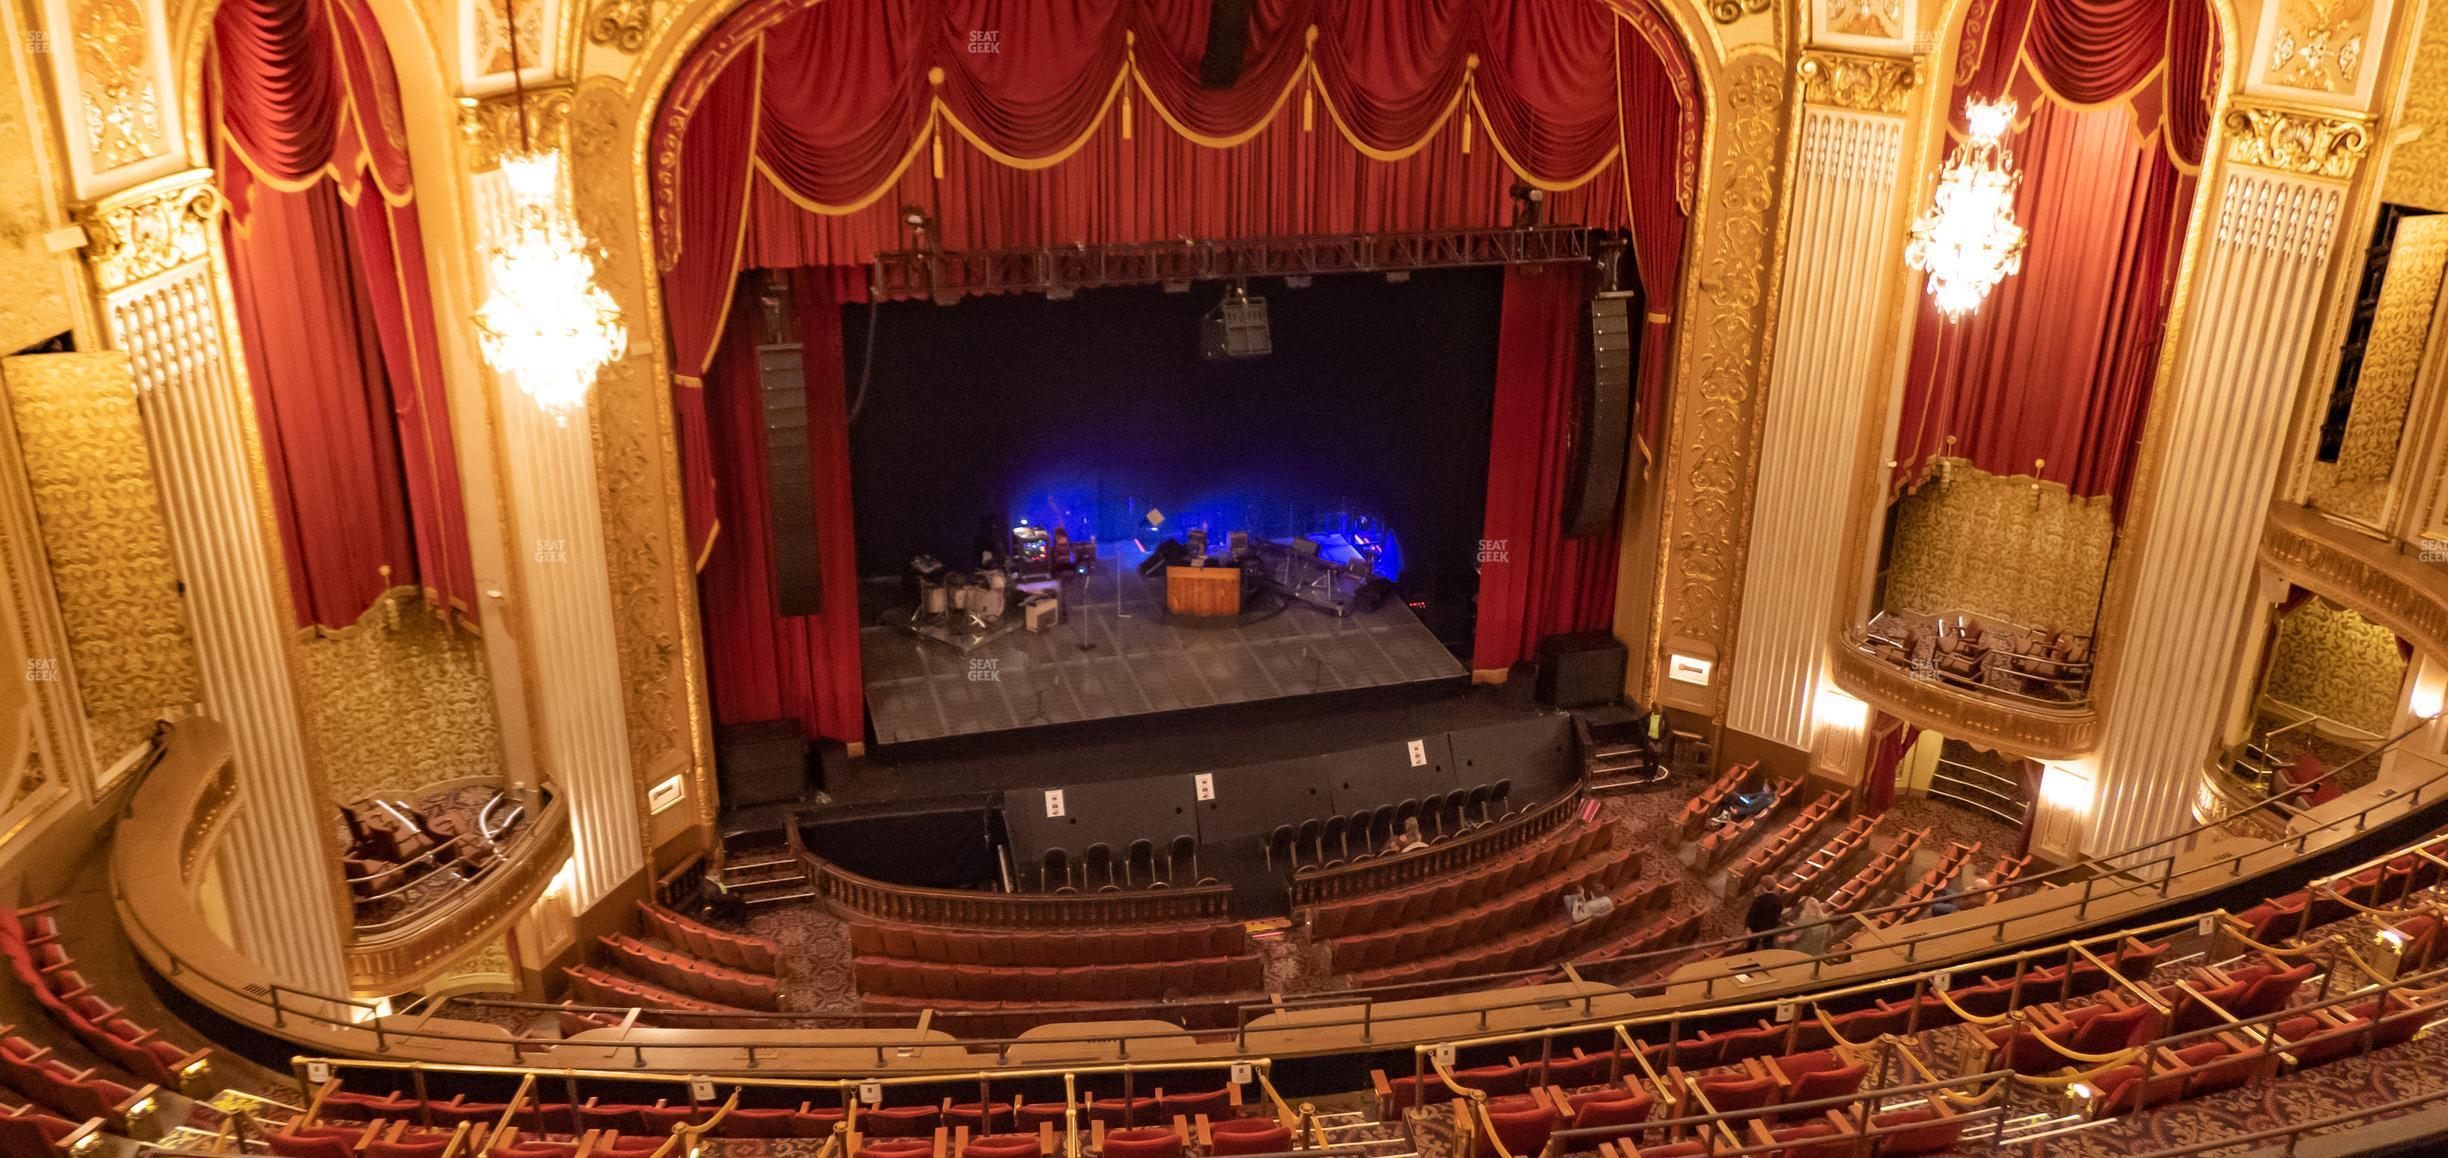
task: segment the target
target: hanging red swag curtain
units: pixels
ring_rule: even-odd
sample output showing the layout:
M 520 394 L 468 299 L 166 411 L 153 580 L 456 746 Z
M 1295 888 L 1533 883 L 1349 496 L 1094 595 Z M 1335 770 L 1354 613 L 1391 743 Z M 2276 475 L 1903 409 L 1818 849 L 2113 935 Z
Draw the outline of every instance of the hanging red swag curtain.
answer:
M 1897 485 L 1916 486 L 1936 458 L 1952 453 L 1995 475 L 2032 475 L 2065 485 L 2077 496 L 2109 495 L 2121 506 L 2148 405 L 2168 299 L 2184 238 L 2217 70 L 2215 30 L 2200 0 L 2008 0 L 1968 26 L 1957 62 L 1957 92 L 1989 98 L 2011 94 L 2027 116 L 2008 141 L 2025 176 L 2017 208 L 2030 237 L 2021 272 L 2005 280 L 1973 316 L 1949 324 L 1926 299 L 1915 332 L 1899 434 Z
M 394 75 L 378 26 L 362 0 L 225 0 L 216 11 L 208 85 L 217 172 L 229 202 L 226 230 L 233 288 L 274 506 L 300 623 L 341 628 L 354 623 L 390 585 L 421 585 L 430 604 L 474 615 L 464 515 Z
M 1208 90 L 1197 83 L 1209 8 L 1205 0 L 1064 0 L 1018 7 L 981 0 L 880 0 L 802 5 L 793 0 L 754 0 L 710 33 L 673 80 L 649 147 L 651 208 L 673 350 L 688 526 L 709 577 L 729 560 L 723 538 L 764 534 L 721 478 L 756 478 L 722 449 L 725 404 L 702 387 L 733 354 L 734 287 L 742 269 L 862 268 L 878 253 L 914 243 L 898 208 L 918 204 L 936 218 L 935 242 L 952 250 L 1507 225 L 1517 178 L 1547 187 L 1546 220 L 1627 230 L 1648 313 L 1641 364 L 1642 411 L 1655 421 L 1668 367 L 1666 338 L 1698 162 L 1699 86 L 1671 26 L 1647 6 L 1544 0 L 1255 0 L 1244 68 L 1233 86 Z M 1563 443 L 1576 417 L 1572 381 L 1537 381 L 1500 372 L 1497 446 L 1490 462 L 1489 524 L 1518 545 L 1512 573 L 1481 581 L 1478 667 L 1505 666 L 1544 634 L 1605 624 L 1613 595 L 1612 540 L 1565 544 L 1553 530 Z M 1580 343 L 1579 311 L 1508 287 L 1500 363 L 1553 366 Z M 828 654 L 845 708 L 796 712 L 814 734 L 855 739 L 856 639 Z M 733 641 L 761 629 L 751 616 L 728 631 L 708 608 L 708 636 Z M 798 676 L 777 668 L 765 684 L 786 687 Z

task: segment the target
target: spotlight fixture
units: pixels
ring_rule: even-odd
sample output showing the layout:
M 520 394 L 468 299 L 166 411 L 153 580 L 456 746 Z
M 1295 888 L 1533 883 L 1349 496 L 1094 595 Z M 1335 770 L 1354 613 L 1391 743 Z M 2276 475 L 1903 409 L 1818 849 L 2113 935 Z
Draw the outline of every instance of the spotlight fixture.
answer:
M 1286 275 L 1283 280 L 1285 288 L 1296 289 L 1308 288 L 1312 285 L 1313 279 L 1311 275 L 1304 274 Z
M 1913 222 L 1905 255 L 1910 266 L 1927 273 L 1926 288 L 1943 316 L 1952 322 L 1979 307 L 1996 285 L 2019 270 L 2028 234 L 2014 219 L 2014 198 L 2022 177 L 2003 141 L 2018 111 L 2011 98 L 1991 103 L 1972 98 L 1964 104 L 1968 134 L 1953 149 L 1939 175 L 1929 207 Z
M 1209 360 L 1240 359 L 1261 357 L 1272 353 L 1271 338 L 1265 298 L 1248 296 L 1244 285 L 1236 283 L 1201 321 L 1201 354 Z
M 916 240 L 915 248 L 932 252 L 936 249 L 937 232 L 935 219 L 923 209 L 913 204 L 904 204 L 899 211 L 901 221 L 914 232 Z
M 1388 284 L 1406 284 L 1411 278 L 1411 271 L 1407 269 L 1389 270 L 1384 276 Z
M 1514 206 L 1514 228 L 1527 229 L 1538 227 L 1542 222 L 1546 191 L 1522 181 L 1516 180 L 1511 187 L 1510 196 Z

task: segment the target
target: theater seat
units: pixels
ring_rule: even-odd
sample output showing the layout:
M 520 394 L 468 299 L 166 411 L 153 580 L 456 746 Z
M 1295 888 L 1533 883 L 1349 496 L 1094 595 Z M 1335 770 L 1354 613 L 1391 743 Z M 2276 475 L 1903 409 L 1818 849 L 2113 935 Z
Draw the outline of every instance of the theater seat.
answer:
M 1104 1134 L 1102 1155 L 1106 1158 L 1181 1158 L 1183 1148 L 1182 1139 L 1167 1127 L 1139 1127 Z
M 1556 1126 L 1558 1115 L 1543 1099 L 1519 1095 L 1490 1098 L 1484 1106 L 1488 1130 L 1477 1139 L 1476 1158 L 1497 1158 L 1496 1142 L 1501 1141 L 1506 1152 L 1521 1156 L 1537 1155 L 1544 1149 Z
M 929 1138 L 888 1138 L 864 1142 L 856 1152 L 855 1158 L 931 1158 L 934 1153 L 934 1142 Z
M 1038 1137 L 1032 1134 L 1003 1134 L 973 1137 L 961 1151 L 960 1158 L 1044 1158 L 1044 1152 Z
M 1291 1131 L 1272 1118 L 1252 1118 L 1229 1119 L 1211 1123 L 1207 1132 L 1209 1156 L 1223 1156 L 1281 1153 L 1291 1150 L 1293 1141 Z

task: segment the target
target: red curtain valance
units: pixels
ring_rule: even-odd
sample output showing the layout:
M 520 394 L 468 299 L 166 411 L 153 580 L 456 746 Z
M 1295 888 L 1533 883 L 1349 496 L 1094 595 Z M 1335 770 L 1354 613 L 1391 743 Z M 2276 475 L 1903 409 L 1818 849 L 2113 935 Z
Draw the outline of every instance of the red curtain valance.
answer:
M 1653 9 L 1587 0 L 1260 0 L 1252 6 L 1249 49 L 1236 83 L 1214 90 L 1197 84 L 1210 5 L 1204 0 L 1066 0 L 1021 6 L 974 0 L 753 0 L 710 34 L 675 76 L 650 147 L 652 209 L 680 375 L 696 380 L 714 357 L 732 275 L 743 265 L 853 265 L 910 240 L 892 210 L 909 200 L 939 213 L 939 240 L 975 247 L 1430 228 L 1492 223 L 1507 211 L 1504 190 L 1517 177 L 1554 190 L 1583 190 L 1579 223 L 1639 230 L 1642 264 L 1669 290 L 1697 170 L 1700 115 L 1696 77 L 1676 35 Z M 1673 295 L 1652 291 L 1653 309 L 1666 310 Z
M 1976 0 L 1968 14 L 1956 61 L 1955 84 L 1959 95 L 1992 98 L 2013 94 L 2022 105 L 2026 119 L 2043 99 L 2078 107 L 2121 102 L 2130 104 L 2143 134 L 2159 133 L 2171 158 L 2187 169 L 2199 167 L 2219 75 L 2220 41 L 2205 0 Z M 1953 113 L 1960 129 L 1960 101 Z
M 299 622 L 333 628 L 351 626 L 391 586 L 420 586 L 432 605 L 475 616 L 462 498 L 395 77 L 379 26 L 363 0 L 225 0 L 216 9 L 207 88 L 217 174 L 231 207 L 225 224 L 234 295 L 278 526 Z

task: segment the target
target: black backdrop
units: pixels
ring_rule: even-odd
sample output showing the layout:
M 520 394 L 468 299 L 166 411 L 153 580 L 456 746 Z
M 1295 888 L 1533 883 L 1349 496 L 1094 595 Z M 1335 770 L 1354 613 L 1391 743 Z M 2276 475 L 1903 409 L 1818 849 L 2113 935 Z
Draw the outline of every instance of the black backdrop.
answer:
M 1349 510 L 1389 525 L 1399 546 L 1403 597 L 1430 602 L 1429 620 L 1447 639 L 1466 639 L 1486 481 L 1502 270 L 1416 271 L 1402 284 L 1375 274 L 1321 277 L 1299 290 L 1265 279 L 1247 287 L 1268 304 L 1274 353 L 1259 359 L 1210 362 L 1199 355 L 1199 322 L 1225 291 L 1211 282 L 1174 294 L 1153 286 L 1084 291 L 1062 302 L 1031 293 L 967 299 L 948 307 L 926 302 L 884 303 L 875 319 L 873 377 L 860 386 L 871 309 L 848 306 L 845 328 L 858 556 L 863 575 L 891 575 L 921 552 L 964 566 L 986 521 L 1061 519 L 1078 536 L 1094 525 L 1103 540 L 1129 535 L 1150 506 L 1164 511 L 1169 532 L 1205 521 L 1217 534 L 1244 526 L 1273 536 L 1311 529 L 1332 512 Z

